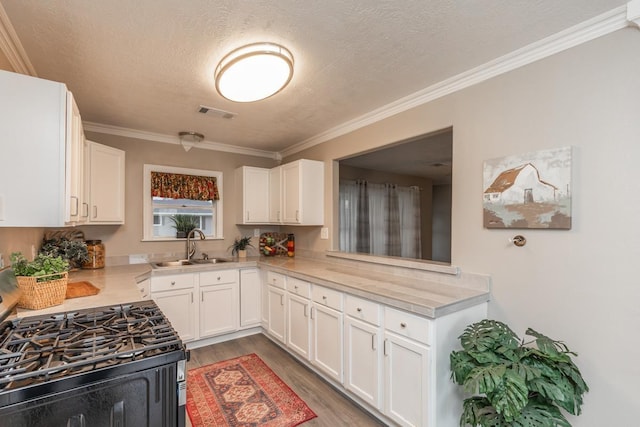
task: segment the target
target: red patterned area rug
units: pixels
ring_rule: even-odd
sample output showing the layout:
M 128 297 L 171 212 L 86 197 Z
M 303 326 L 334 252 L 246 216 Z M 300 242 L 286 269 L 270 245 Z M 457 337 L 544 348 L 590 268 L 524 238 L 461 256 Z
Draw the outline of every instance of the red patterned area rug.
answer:
M 218 427 L 228 426 L 233 427 L 263 426 L 268 427 L 291 427 L 296 426 L 317 416 L 255 353 L 189 370 L 187 378 L 187 410 L 193 427 L 213 426 Z

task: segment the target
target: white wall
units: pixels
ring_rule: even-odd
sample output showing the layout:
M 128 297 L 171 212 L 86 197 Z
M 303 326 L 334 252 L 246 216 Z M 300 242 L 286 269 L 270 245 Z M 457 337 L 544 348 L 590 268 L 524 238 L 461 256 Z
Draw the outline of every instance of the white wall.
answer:
M 640 370 L 640 288 L 636 266 L 640 259 L 640 166 L 640 30 L 627 28 L 343 136 L 294 156 L 327 160 L 327 226 L 334 230 L 332 182 L 333 166 L 330 160 L 453 125 L 453 182 L 452 263 L 465 271 L 491 274 L 493 285 L 489 316 L 508 322 L 520 336 L 528 326 L 566 343 L 580 355 L 576 361 L 591 389 L 586 397 L 582 416 L 569 419 L 575 427 L 634 426 L 640 400 L 636 394 Z M 487 230 L 482 225 L 483 160 L 568 145 L 573 146 L 573 225 L 571 230 Z M 318 238 L 319 231 L 310 230 L 305 237 L 316 250 L 327 249 L 330 244 Z M 529 243 L 523 248 L 514 247 L 507 239 L 522 233 Z

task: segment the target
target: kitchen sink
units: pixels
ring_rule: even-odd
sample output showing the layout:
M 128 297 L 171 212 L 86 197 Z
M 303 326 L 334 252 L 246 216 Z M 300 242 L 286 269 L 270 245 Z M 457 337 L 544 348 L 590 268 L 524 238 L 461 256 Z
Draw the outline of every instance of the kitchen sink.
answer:
M 154 263 L 152 263 L 153 266 L 158 267 L 177 267 L 182 266 L 191 265 L 194 263 L 193 262 L 186 260 L 176 260 L 172 261 L 165 261 Z
M 210 258 L 208 259 L 192 259 L 191 262 L 195 264 L 215 264 L 219 263 L 230 262 L 231 260 L 223 258 Z
M 231 260 L 223 258 L 210 258 L 208 259 L 194 259 L 188 260 L 184 259 L 180 260 L 165 261 L 152 263 L 152 267 L 158 268 L 177 267 L 189 266 L 198 265 L 215 264 L 227 262 L 231 262 Z

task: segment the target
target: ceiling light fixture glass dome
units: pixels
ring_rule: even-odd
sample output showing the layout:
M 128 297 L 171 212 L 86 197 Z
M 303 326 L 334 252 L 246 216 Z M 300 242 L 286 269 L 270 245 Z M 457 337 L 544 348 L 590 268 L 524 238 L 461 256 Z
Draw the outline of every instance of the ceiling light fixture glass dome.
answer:
M 234 50 L 225 56 L 216 67 L 215 76 L 215 83 L 217 91 L 225 98 L 237 102 L 251 102 L 267 98 L 281 91 L 292 80 L 294 62 L 292 53 L 284 47 L 273 43 L 262 42 L 244 46 Z

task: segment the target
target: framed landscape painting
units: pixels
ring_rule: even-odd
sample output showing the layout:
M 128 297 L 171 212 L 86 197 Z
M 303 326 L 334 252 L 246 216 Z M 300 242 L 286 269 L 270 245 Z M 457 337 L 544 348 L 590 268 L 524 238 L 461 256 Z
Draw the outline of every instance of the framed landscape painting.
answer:
M 483 223 L 485 228 L 502 229 L 508 228 L 521 229 L 571 229 L 571 147 L 557 148 L 484 161 L 483 176 Z

